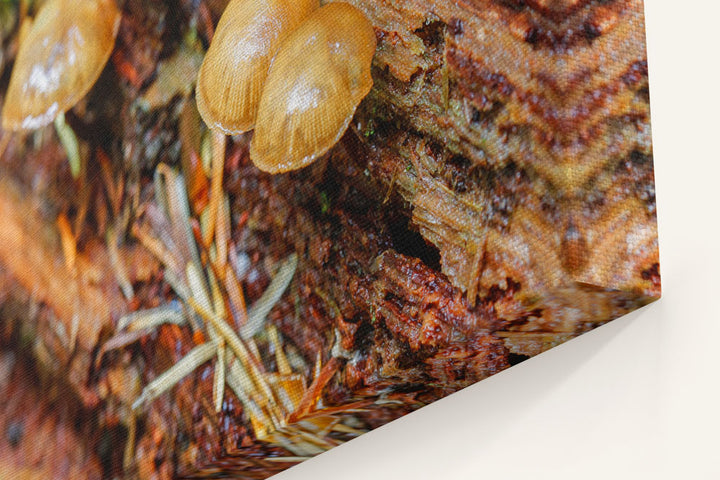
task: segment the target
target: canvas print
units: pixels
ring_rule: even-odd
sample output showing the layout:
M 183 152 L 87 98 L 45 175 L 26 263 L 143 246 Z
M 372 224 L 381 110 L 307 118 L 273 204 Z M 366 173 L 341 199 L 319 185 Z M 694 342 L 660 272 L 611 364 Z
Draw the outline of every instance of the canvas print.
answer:
M 0 0 L 0 478 L 77 479 L 266 478 L 543 352 L 659 298 L 660 286 L 643 0 L 157 0 Z

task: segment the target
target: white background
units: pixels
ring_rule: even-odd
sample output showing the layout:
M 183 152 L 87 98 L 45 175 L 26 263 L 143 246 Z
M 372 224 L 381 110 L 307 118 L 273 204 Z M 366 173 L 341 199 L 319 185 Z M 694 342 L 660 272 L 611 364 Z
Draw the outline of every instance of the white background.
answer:
M 563 345 L 274 477 L 279 480 L 446 479 L 720 479 L 720 242 L 720 116 L 720 3 L 713 0 L 645 0 L 663 289 L 662 300 Z

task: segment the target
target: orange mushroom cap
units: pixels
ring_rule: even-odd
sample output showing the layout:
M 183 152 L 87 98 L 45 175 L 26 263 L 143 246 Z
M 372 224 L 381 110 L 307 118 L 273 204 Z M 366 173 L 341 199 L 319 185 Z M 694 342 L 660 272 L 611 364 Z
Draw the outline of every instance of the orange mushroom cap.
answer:
M 2 127 L 7 130 L 36 129 L 51 123 L 58 115 L 67 111 L 86 95 L 100 75 L 111 54 L 120 24 L 121 14 L 114 0 L 47 0 L 40 9 L 29 30 L 22 40 L 11 76 L 2 112 Z
M 319 0 L 232 0 L 223 13 L 208 51 L 198 74 L 196 93 L 198 110 L 209 128 L 218 129 L 227 134 L 236 134 L 251 130 L 255 124 L 258 103 L 271 61 L 282 41 L 308 17 L 313 10 L 319 8 Z
M 328 4 L 315 11 L 281 46 L 272 64 L 259 105 L 257 122 L 250 152 L 251 159 L 259 169 L 271 173 L 279 173 L 304 167 L 329 150 L 340 138 L 347 128 L 359 103 L 369 92 L 373 84 L 370 69 L 376 46 L 376 40 L 373 27 L 363 13 L 349 4 L 337 2 Z

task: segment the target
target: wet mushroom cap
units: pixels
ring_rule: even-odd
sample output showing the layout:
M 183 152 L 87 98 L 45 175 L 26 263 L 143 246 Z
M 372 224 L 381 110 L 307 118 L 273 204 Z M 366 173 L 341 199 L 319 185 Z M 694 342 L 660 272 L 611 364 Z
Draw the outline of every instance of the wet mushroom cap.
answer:
M 283 40 L 305 20 L 319 5 L 319 0 L 232 0 L 226 8 L 219 22 L 214 36 L 198 75 L 196 93 L 198 110 L 209 128 L 218 129 L 227 134 L 236 134 L 251 130 L 255 124 L 258 103 L 271 61 Z
M 346 3 L 329 3 L 315 11 L 282 45 L 271 67 L 260 102 L 254 136 L 251 145 L 250 157 L 258 168 L 269 173 L 279 173 L 304 167 L 329 150 L 340 138 L 347 128 L 359 103 L 369 92 L 372 86 L 371 65 L 376 46 L 376 39 L 373 27 L 361 11 Z
M 47 0 L 40 9 L 29 30 L 22 40 L 11 76 L 2 113 L 2 127 L 7 130 L 37 129 L 50 123 L 59 115 L 70 109 L 87 94 L 99 77 L 113 49 L 121 18 L 121 13 L 114 0 Z

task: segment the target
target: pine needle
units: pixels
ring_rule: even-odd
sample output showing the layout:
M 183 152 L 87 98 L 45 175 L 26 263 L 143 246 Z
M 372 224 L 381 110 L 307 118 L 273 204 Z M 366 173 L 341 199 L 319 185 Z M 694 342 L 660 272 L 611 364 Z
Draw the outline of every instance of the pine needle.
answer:
M 260 298 L 251 307 L 248 312 L 248 322 L 241 330 L 241 334 L 242 338 L 247 339 L 254 336 L 263 329 L 267 316 L 271 310 L 277 303 L 289 285 L 297 268 L 298 258 L 296 254 L 292 254 L 283 261 L 271 283 Z
M 133 410 L 139 409 L 142 405 L 150 402 L 177 384 L 179 381 L 216 355 L 218 347 L 218 342 L 211 341 L 200 345 L 194 348 L 178 362 L 154 380 L 144 388 L 141 394 L 132 405 Z
M 268 337 L 270 342 L 274 347 L 278 373 L 281 375 L 288 376 L 292 374 L 292 370 L 282 348 L 282 346 L 277 328 L 272 324 L 267 330 Z
M 213 137 L 212 150 L 212 169 L 210 199 L 208 214 L 209 225 L 207 230 L 203 239 L 205 245 L 210 245 L 214 234 L 223 195 L 222 182 L 224 167 L 226 140 L 224 133 L 218 131 L 212 133 Z
M 57 134 L 66 153 L 72 175 L 75 179 L 79 178 L 82 168 L 82 161 L 79 147 L 79 143 L 75 134 L 71 127 L 66 124 L 64 115 L 62 113 L 55 118 L 55 126 Z
M 118 320 L 117 331 L 121 331 L 125 330 L 132 331 L 151 329 L 166 323 L 170 323 L 178 325 L 182 325 L 186 323 L 181 304 L 176 301 L 172 301 L 167 304 L 154 308 L 141 310 L 125 315 Z
M 244 344 L 227 323 L 222 319 L 218 317 L 201 306 L 194 298 L 189 298 L 189 305 L 205 320 L 211 324 L 216 329 L 218 334 L 223 338 L 239 360 L 246 368 L 254 384 L 260 391 L 264 399 L 270 403 L 274 403 L 274 396 L 267 382 L 255 364 Z
M 222 410 L 222 405 L 224 397 L 225 377 L 225 343 L 221 338 L 218 342 L 217 357 L 215 368 L 213 394 L 215 412 L 218 413 Z

